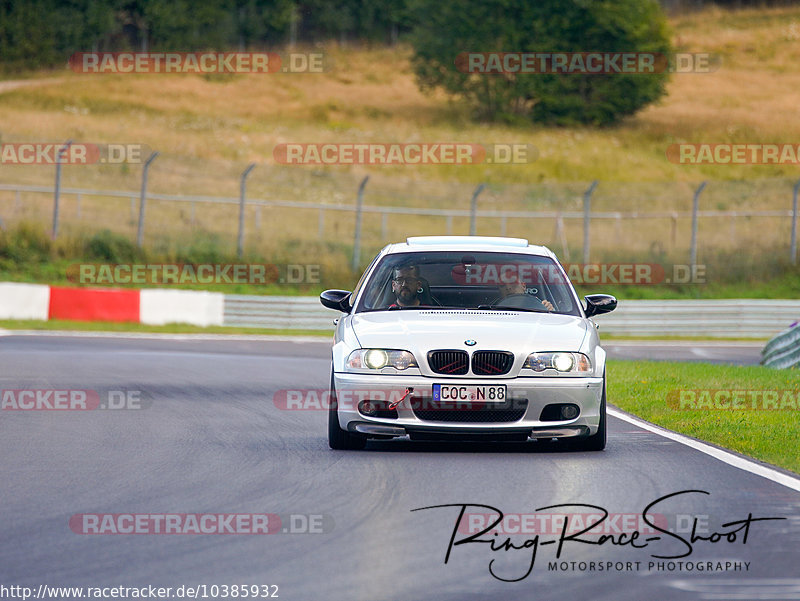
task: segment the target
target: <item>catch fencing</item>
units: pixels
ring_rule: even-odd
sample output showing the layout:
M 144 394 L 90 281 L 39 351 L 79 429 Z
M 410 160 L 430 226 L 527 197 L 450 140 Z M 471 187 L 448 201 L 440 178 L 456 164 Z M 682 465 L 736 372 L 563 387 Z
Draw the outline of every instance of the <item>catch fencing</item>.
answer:
M 241 174 L 239 197 L 167 194 L 146 192 L 146 169 L 141 190 L 131 191 L 0 183 L 0 224 L 27 221 L 51 222 L 53 238 L 68 228 L 82 231 L 108 229 L 130 237 L 141 246 L 163 247 L 165 240 L 195 240 L 201 233 L 219 239 L 228 250 L 265 256 L 311 243 L 331 245 L 346 253 L 353 272 L 357 272 L 367 258 L 389 241 L 403 240 L 410 235 L 472 234 L 521 237 L 551 247 L 562 261 L 590 261 L 598 255 L 634 256 L 702 263 L 708 250 L 757 252 L 762 249 L 781 249 L 778 255 L 796 264 L 799 182 L 781 178 L 737 182 L 669 183 L 634 183 L 604 182 L 494 186 L 413 182 L 402 188 L 396 180 L 342 179 L 325 182 L 326 189 L 314 190 L 313 196 L 328 196 L 331 200 L 307 201 L 309 181 L 293 188 L 301 198 L 268 199 L 247 197 L 247 181 L 252 165 Z M 352 186 L 350 203 L 341 186 Z

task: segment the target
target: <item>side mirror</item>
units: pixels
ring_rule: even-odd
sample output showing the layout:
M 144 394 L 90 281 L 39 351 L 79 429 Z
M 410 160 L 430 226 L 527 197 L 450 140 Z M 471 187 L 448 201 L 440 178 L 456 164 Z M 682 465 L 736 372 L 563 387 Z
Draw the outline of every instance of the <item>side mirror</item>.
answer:
M 617 299 L 613 296 L 605 294 L 594 294 L 585 296 L 586 304 L 585 314 L 587 318 L 592 316 L 611 312 L 617 308 Z
M 351 293 L 350 291 L 331 289 L 333 290 L 326 290 L 320 294 L 320 301 L 322 305 L 328 308 L 346 313 L 350 312 L 352 308 L 350 304 L 350 299 Z

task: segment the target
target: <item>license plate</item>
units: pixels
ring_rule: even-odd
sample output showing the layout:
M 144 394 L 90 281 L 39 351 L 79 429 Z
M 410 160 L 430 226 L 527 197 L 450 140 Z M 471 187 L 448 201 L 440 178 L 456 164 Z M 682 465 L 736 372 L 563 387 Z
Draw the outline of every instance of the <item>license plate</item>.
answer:
M 506 385 L 463 385 L 441 384 L 434 384 L 433 389 L 432 400 L 436 402 L 462 402 L 466 401 L 471 402 L 504 402 L 506 399 Z

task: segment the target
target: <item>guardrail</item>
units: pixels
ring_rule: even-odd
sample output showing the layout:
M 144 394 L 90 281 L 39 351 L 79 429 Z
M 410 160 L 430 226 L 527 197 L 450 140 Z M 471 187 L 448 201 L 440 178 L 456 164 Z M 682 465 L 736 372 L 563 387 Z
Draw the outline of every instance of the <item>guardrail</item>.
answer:
M 223 326 L 256 327 L 278 329 L 334 330 L 333 320 L 341 316 L 340 312 L 325 308 L 321 305 L 318 297 L 264 296 L 236 295 L 224 295 Z
M 621 301 L 616 312 L 596 318 L 596 322 L 600 325 L 600 331 L 617 335 L 642 336 L 693 336 L 763 338 L 772 336 L 800 318 L 800 301 L 792 300 L 731 299 L 727 300 L 633 300 Z
M 800 300 L 763 300 L 735 299 L 731 300 L 622 300 L 616 312 L 596 318 L 601 333 L 631 336 L 688 336 L 766 338 L 776 334 L 800 318 Z M 305 297 L 226 295 L 224 307 L 224 325 L 287 329 L 333 330 L 333 320 L 342 314 L 322 306 L 317 297 Z
M 769 341 L 762 351 L 762 364 L 768 366 L 778 368 L 787 368 L 796 366 L 800 366 L 800 324 L 783 331 Z

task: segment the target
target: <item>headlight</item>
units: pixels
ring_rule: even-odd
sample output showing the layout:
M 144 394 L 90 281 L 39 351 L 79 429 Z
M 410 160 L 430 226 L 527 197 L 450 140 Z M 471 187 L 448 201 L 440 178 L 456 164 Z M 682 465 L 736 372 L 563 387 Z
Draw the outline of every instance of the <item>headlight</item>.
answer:
M 363 361 L 366 366 L 372 369 L 380 369 L 388 365 L 389 360 L 387 352 L 381 349 L 371 349 L 364 352 Z
M 368 369 L 377 370 L 387 367 L 392 367 L 400 371 L 404 370 L 410 367 L 418 367 L 413 354 L 404 350 L 372 349 L 359 349 L 352 352 L 349 356 L 346 362 L 346 367 L 350 369 Z
M 553 369 L 561 373 L 592 373 L 592 366 L 589 357 L 581 353 L 559 352 L 540 352 L 530 354 L 522 368 L 529 368 L 536 372 L 543 372 L 548 369 Z

